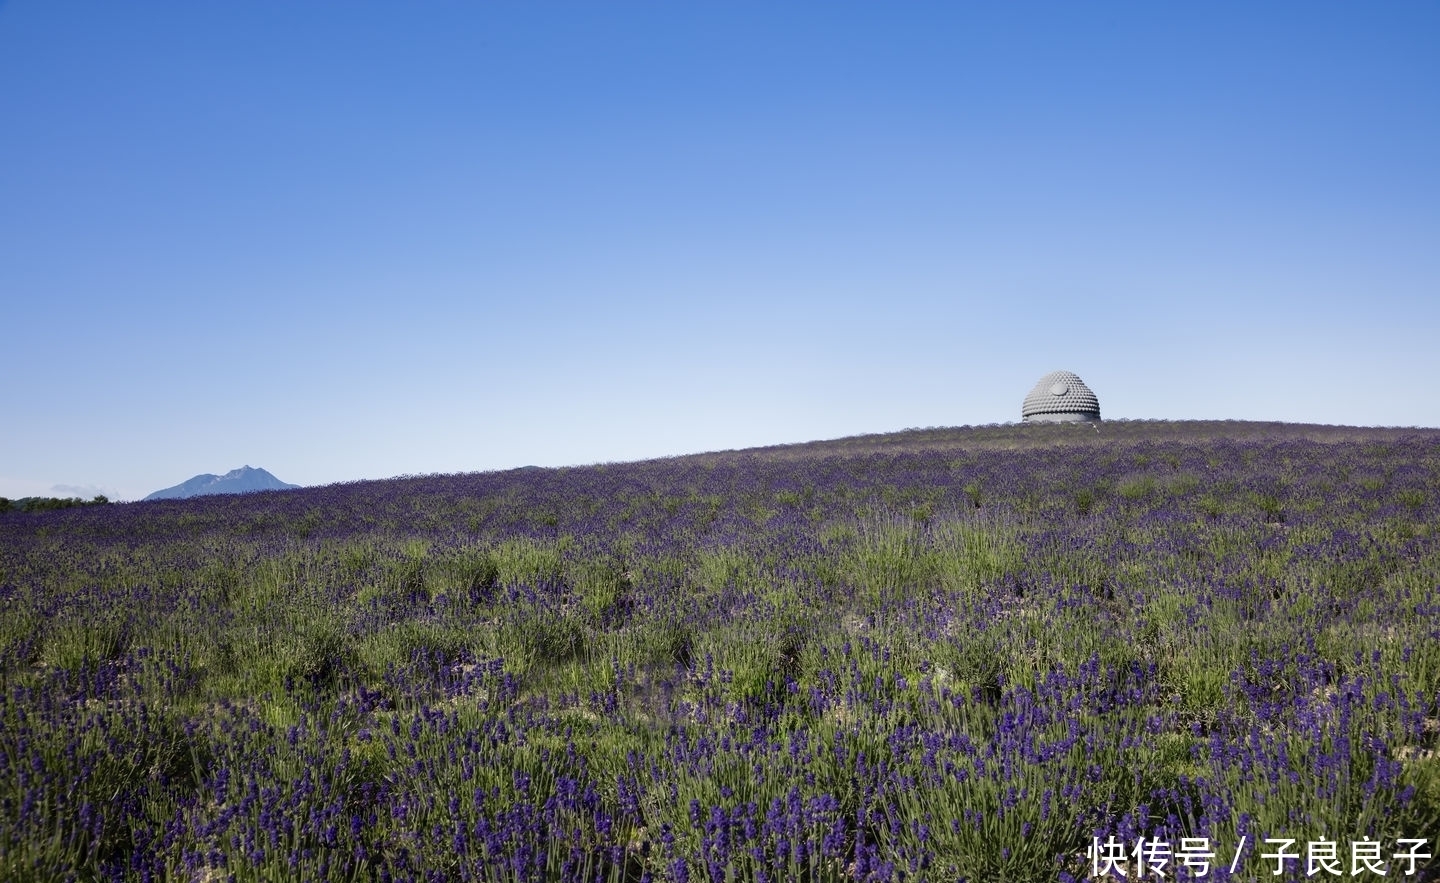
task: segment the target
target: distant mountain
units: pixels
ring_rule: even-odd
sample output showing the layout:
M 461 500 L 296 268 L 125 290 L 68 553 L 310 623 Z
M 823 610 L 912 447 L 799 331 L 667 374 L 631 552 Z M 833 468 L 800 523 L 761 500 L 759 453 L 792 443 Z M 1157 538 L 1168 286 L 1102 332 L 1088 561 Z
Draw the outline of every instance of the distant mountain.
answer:
M 253 468 L 247 465 L 228 472 L 222 476 L 213 474 L 198 475 L 178 485 L 157 491 L 145 497 L 144 500 L 185 498 L 211 494 L 229 494 L 268 490 L 294 489 L 301 486 L 283 482 L 263 468 Z

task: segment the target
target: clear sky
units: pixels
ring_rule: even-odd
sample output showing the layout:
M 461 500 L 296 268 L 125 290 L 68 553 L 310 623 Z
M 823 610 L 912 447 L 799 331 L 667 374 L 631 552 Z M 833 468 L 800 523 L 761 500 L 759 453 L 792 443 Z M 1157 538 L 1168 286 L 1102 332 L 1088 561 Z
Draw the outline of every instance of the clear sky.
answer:
M 896 430 L 1016 421 L 1024 393 L 1049 370 L 1075 370 L 1098 395 L 1105 417 L 1265 419 L 1355 425 L 1440 426 L 1440 5 L 1433 2 L 1095 3 L 660 2 L 146 2 L 11 0 L 0 5 L 0 495 L 140 496 L 199 474 L 254 464 L 294 483 L 615 461 Z

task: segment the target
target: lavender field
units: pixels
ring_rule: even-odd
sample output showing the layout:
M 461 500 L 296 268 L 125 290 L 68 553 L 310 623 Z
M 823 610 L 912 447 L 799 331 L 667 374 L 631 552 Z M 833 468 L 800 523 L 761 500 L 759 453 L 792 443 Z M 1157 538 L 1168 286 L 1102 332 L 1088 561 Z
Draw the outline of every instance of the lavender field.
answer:
M 938 430 L 627 464 L 420 477 L 257 494 L 0 514 L 0 880 L 954 881 L 1161 880 L 1440 879 L 1432 862 L 1440 825 L 1440 432 L 1248 424 L 1125 422 Z

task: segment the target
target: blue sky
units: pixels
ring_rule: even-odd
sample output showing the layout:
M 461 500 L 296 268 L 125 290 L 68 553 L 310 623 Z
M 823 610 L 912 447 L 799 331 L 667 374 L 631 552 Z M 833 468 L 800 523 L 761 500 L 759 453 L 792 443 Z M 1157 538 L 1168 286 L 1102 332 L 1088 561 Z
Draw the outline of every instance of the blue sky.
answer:
M 129 500 L 195 475 L 255 464 L 300 485 L 411 474 L 624 460 L 893 430 L 1016 421 L 1024 393 L 1049 370 L 1074 370 L 1097 392 L 1106 418 L 1267 419 L 1353 425 L 1440 426 L 1440 5 L 1433 3 L 818 3 L 728 2 L 139 3 L 0 1 L 0 331 L 7 356 L 0 386 L 0 496 L 102 493 Z

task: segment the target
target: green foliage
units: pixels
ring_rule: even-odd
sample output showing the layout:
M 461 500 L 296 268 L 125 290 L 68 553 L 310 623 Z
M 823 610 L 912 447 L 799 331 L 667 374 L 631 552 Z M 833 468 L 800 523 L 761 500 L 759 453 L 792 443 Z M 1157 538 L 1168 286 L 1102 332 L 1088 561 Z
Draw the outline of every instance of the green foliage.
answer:
M 1118 484 L 1116 490 L 1119 495 L 1130 501 L 1139 501 L 1154 493 L 1158 485 L 1157 480 L 1152 476 L 1147 474 L 1127 478 Z
M 1257 494 L 1251 495 L 1251 502 L 1259 511 L 1267 523 L 1281 523 L 1285 521 L 1284 504 L 1278 497 L 1272 494 Z
M 1019 571 L 1023 558 L 1023 548 L 1013 527 L 997 521 L 965 520 L 950 520 L 935 525 L 929 537 L 929 557 L 943 589 L 949 592 L 976 593 L 994 585 L 1003 577 Z
M 964 486 L 963 491 L 966 498 L 973 508 L 980 508 L 984 498 L 983 490 L 979 482 L 971 481 Z
M 487 656 L 495 648 L 486 645 L 486 635 L 478 635 L 458 627 L 437 623 L 403 620 L 353 642 L 353 656 L 342 650 L 331 656 L 332 674 L 340 672 L 352 662 L 369 681 L 381 682 L 387 672 L 401 669 L 418 660 L 458 663 L 462 659 Z M 334 648 L 317 647 L 321 651 Z
M 572 617 L 536 608 L 515 609 L 500 625 L 497 645 L 500 654 L 523 670 L 533 667 L 558 664 L 577 658 L 585 648 L 585 633 L 581 623 Z
M 634 580 L 634 576 L 619 557 L 612 556 L 598 560 L 584 560 L 569 567 L 568 583 L 579 596 L 579 602 L 585 613 L 597 620 L 615 619 L 625 616 L 629 610 Z
M 912 521 L 893 517 L 876 517 L 860 523 L 856 541 L 842 558 L 842 567 L 858 591 L 863 609 L 874 609 L 896 600 L 902 592 L 920 588 L 928 575 L 925 561 L 921 554 L 920 528 Z
M 112 616 L 93 622 L 70 620 L 57 623 L 49 629 L 40 660 L 45 664 L 62 670 L 75 671 L 120 658 L 126 649 L 127 637 L 125 626 Z
M 696 550 L 693 578 L 698 588 L 709 593 L 719 593 L 728 586 L 747 585 L 756 575 L 755 563 L 746 550 L 733 546 L 723 546 Z
M 97 495 L 89 500 L 76 497 L 63 498 L 45 497 L 26 497 L 13 500 L 0 496 L 0 511 L 43 512 L 80 507 L 109 505 L 110 501 L 105 495 Z
M 500 566 L 490 550 L 482 547 L 466 546 L 454 553 L 441 559 L 440 570 L 448 579 L 443 585 L 449 591 L 473 601 L 491 598 L 499 583 L 501 572 Z
M 1397 492 L 1396 497 L 1397 501 L 1412 512 L 1417 512 L 1428 503 L 1428 492 L 1418 488 L 1408 488 Z
M 562 570 L 562 560 L 559 546 L 555 543 L 522 536 L 501 542 L 490 552 L 490 558 L 496 570 L 496 580 L 500 586 L 523 585 L 533 585 L 548 580 L 558 580 Z

